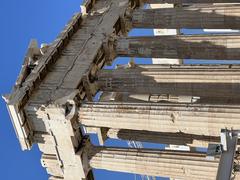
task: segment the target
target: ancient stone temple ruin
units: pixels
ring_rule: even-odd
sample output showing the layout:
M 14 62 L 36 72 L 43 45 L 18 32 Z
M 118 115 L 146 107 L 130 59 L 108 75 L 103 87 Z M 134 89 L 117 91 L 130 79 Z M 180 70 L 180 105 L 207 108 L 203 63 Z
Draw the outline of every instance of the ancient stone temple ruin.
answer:
M 81 13 L 76 13 L 54 42 L 39 47 L 36 40 L 31 40 L 20 74 L 11 93 L 4 96 L 19 141 L 23 150 L 30 150 L 33 144 L 37 144 L 42 154 L 41 162 L 50 176 L 49 180 L 94 180 L 94 175 L 92 169 L 100 169 L 174 179 L 189 180 L 221 180 L 240 179 L 239 172 L 238 140 L 240 129 L 240 65 L 204 64 L 198 63 L 194 65 L 183 63 L 186 59 L 202 60 L 240 60 L 240 34 L 236 33 L 204 33 L 196 35 L 181 34 L 181 29 L 240 29 L 240 0 L 88 0 L 81 6 Z M 169 148 L 163 149 L 110 147 L 105 145 L 106 139 L 117 139 L 121 140 L 167 144 Z M 135 28 L 159 29 L 158 32 L 166 32 L 156 36 L 128 36 L 128 32 Z M 111 65 L 117 57 L 130 57 L 129 63 L 125 65 L 119 65 L 115 69 L 103 68 L 107 65 Z M 153 64 L 136 64 L 132 58 L 153 58 L 158 60 Z M 89 137 L 91 133 L 97 134 L 100 146 L 93 145 Z M 198 147 L 205 147 L 207 152 L 199 151 Z M 188 147 L 187 151 L 181 150 L 180 146 Z

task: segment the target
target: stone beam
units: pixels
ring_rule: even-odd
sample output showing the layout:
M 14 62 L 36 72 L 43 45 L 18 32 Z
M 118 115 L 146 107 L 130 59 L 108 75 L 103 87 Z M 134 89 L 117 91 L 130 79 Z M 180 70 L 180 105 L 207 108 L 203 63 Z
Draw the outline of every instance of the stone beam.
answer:
M 171 151 L 162 150 L 140 149 L 117 148 L 109 147 L 94 147 L 92 146 L 89 150 L 88 159 L 89 157 L 89 163 L 92 168 L 101 169 L 112 171 L 124 172 L 129 173 L 142 174 L 152 176 L 158 176 L 189 180 L 192 179 L 200 180 L 207 179 L 215 180 L 219 161 L 219 157 L 212 161 L 206 159 L 206 154 L 202 153 L 185 152 Z
M 135 65 L 137 66 L 126 68 L 119 68 L 112 70 L 103 70 L 99 72 L 97 84 L 100 90 L 111 92 L 120 92 L 136 94 L 149 94 L 152 96 L 147 96 L 141 95 L 129 97 L 141 100 L 148 100 L 157 102 L 166 100 L 169 98 L 163 96 L 171 95 L 170 100 L 174 101 L 174 94 L 175 96 L 175 102 L 180 95 L 183 98 L 188 96 L 217 98 L 227 98 L 229 99 L 240 98 L 240 66 L 236 65 L 193 65 L 195 66 L 187 65 Z
M 153 37 L 149 36 L 145 37 L 133 37 L 121 38 L 117 39 L 116 44 L 116 52 L 118 56 L 127 57 L 134 57 L 157 58 L 171 58 L 194 59 L 201 59 L 224 60 L 236 60 L 240 59 L 240 35 L 180 35 L 178 36 L 157 36 Z
M 86 126 L 95 127 L 103 127 L 116 129 L 140 130 L 158 132 L 179 133 L 179 132 L 196 135 L 215 136 L 219 136 L 219 133 L 222 128 L 236 129 L 240 129 L 240 123 L 239 119 L 240 115 L 239 105 L 218 105 L 196 104 L 188 104 L 180 103 L 182 104 L 168 103 L 129 103 L 107 102 L 99 102 L 95 103 L 85 103 L 81 105 L 79 112 L 79 123 Z
M 181 28 L 204 29 L 202 28 L 211 29 L 240 29 L 240 17 L 239 13 L 240 9 L 240 5 L 233 4 L 231 5 L 209 5 L 205 7 L 198 7 L 194 6 L 178 8 L 171 8 L 149 9 L 138 9 L 133 12 L 132 19 L 132 26 L 135 28 L 164 28 L 175 29 Z

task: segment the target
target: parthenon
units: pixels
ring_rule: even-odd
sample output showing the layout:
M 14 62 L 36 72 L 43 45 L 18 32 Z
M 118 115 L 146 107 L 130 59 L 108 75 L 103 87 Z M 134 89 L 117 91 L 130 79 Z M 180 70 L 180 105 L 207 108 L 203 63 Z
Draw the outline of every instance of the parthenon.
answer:
M 240 123 L 240 74 L 240 64 L 231 64 L 232 60 L 240 60 L 240 33 L 212 33 L 184 34 L 181 29 L 227 29 L 240 30 L 240 0 L 85 0 L 80 12 L 75 14 L 53 43 L 39 46 L 36 40 L 31 40 L 19 75 L 11 93 L 4 96 L 18 139 L 23 150 L 30 150 L 35 143 L 42 153 L 41 163 L 49 175 L 49 180 L 93 180 L 98 178 L 94 177 L 93 169 L 99 169 L 157 177 L 186 180 L 223 180 L 240 179 L 239 149 Z M 188 147 L 187 151 L 180 148 L 137 148 L 113 146 L 107 146 L 105 142 L 112 139 L 160 144 L 178 147 L 183 146 Z M 153 36 L 128 35 L 133 29 L 160 29 L 165 30 L 174 29 L 176 34 L 165 34 Z M 118 65 L 114 68 L 105 68 L 114 64 L 118 57 L 129 58 L 129 63 Z M 160 63 L 147 64 L 147 58 L 158 58 Z M 98 135 L 99 145 L 93 144 L 91 134 Z M 184 60 L 193 60 L 198 63 L 184 63 Z M 141 64 L 134 61 L 134 58 L 141 58 Z M 206 60 L 212 63 L 200 64 L 201 60 Z M 171 59 L 176 59 L 175 63 L 170 63 Z M 207 151 L 199 151 L 202 147 Z

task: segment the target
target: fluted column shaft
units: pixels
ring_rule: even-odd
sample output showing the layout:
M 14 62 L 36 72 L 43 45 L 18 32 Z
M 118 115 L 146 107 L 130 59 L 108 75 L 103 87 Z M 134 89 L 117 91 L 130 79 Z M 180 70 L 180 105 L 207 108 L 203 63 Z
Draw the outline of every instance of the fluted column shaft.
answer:
M 99 73 L 97 82 L 99 89 L 103 91 L 118 92 L 127 92 L 135 94 L 140 93 L 160 95 L 163 94 L 168 94 L 188 96 L 210 97 L 227 98 L 240 98 L 240 66 L 215 65 L 205 66 L 171 65 L 139 65 L 132 68 L 121 68 L 113 70 L 103 70 Z
M 104 127 L 116 129 L 120 129 L 141 130 L 159 132 L 177 133 L 179 132 L 196 135 L 215 136 L 219 136 L 221 128 L 227 128 L 240 129 L 240 105 L 210 105 L 196 104 L 152 103 L 128 103 L 106 102 L 99 102 L 97 103 L 83 103 L 80 108 L 79 113 L 79 122 L 85 126 L 96 127 Z
M 152 176 L 161 176 L 174 178 L 178 178 L 190 180 L 195 179 L 215 179 L 218 166 L 219 159 L 212 161 L 206 160 L 206 154 L 202 153 L 183 152 L 160 150 L 134 149 L 122 148 L 100 147 L 92 147 L 89 151 L 89 155 L 90 167 L 98 169 L 103 169 L 113 171 L 141 174 Z
M 209 142 L 210 143 L 220 143 L 220 138 L 218 137 L 204 136 L 188 134 L 180 133 L 165 133 L 159 132 L 143 131 L 129 130 L 113 129 L 109 129 L 106 135 L 110 138 L 115 139 L 130 140 L 135 141 L 146 142 L 162 144 L 186 145 L 190 146 L 203 147 L 208 147 Z
M 240 29 L 240 6 L 235 4 L 232 5 L 223 5 L 219 6 L 211 5 L 204 7 L 194 7 L 172 8 L 150 9 L 140 9 L 136 10 L 133 14 L 132 21 L 132 26 L 136 28 L 168 28 L 172 29 L 177 28 L 187 28 L 200 29 L 204 28 L 211 29 Z
M 133 37 L 121 38 L 117 39 L 116 44 L 116 52 L 118 56 L 132 57 L 165 58 L 171 58 L 194 59 L 201 59 L 224 60 L 235 60 L 240 59 L 240 35 L 178 35 L 176 36 L 159 36 Z

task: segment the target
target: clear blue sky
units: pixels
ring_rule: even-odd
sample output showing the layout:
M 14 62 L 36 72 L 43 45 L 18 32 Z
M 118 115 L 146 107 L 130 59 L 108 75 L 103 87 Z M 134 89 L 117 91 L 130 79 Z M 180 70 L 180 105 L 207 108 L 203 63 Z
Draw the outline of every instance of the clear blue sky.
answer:
M 1 69 L 0 74 L 0 94 L 9 93 L 19 73 L 23 59 L 25 53 L 30 39 L 35 37 L 40 43 L 47 42 L 45 43 L 52 42 L 63 28 L 74 12 L 80 11 L 80 4 L 82 4 L 82 0 L 73 0 L 69 1 L 57 0 L 0 0 L 0 18 L 1 22 L 0 29 L 1 38 L 0 49 L 1 56 L 0 65 Z M 4 103 L 2 99 L 0 99 L 0 170 L 1 173 L 0 180 L 47 180 L 48 176 L 45 170 L 41 167 L 40 160 L 40 154 L 36 146 L 32 151 L 22 152 L 16 136 Z M 109 179 L 112 180 L 134 180 L 134 175 L 130 174 L 109 172 L 98 170 L 95 171 L 96 179 L 101 180 Z M 152 34 L 152 30 L 144 30 L 138 31 L 133 31 L 130 35 L 147 35 Z M 121 146 L 127 145 L 122 142 L 116 141 L 111 141 L 107 144 Z M 202 31 L 189 31 L 185 30 L 184 33 L 202 33 Z M 125 63 L 130 59 L 124 58 L 120 60 Z M 142 63 L 142 60 L 137 59 L 138 62 Z M 195 61 L 187 61 L 192 63 Z M 151 62 L 149 60 L 144 62 Z M 147 147 L 151 147 L 148 144 Z
M 73 0 L 69 1 L 57 0 L 40 0 L 36 1 L 30 0 L 0 0 L 0 18 L 1 22 L 0 29 L 1 39 L 0 48 L 1 56 L 0 65 L 1 69 L 0 74 L 0 94 L 5 94 L 10 92 L 19 73 L 30 38 L 36 38 L 41 43 L 47 42 L 52 42 L 73 14 L 75 12 L 80 11 L 80 4 L 82 4 L 82 0 Z M 22 152 L 21 150 L 3 100 L 1 98 L 0 103 L 0 116 L 1 120 L 0 127 L 0 180 L 47 180 L 48 176 L 45 170 L 41 167 L 40 160 L 40 154 L 37 147 L 35 146 L 32 151 Z M 134 180 L 134 175 L 130 174 L 109 172 L 98 170 L 95 171 L 96 179 L 103 180 L 103 179 L 126 180 Z M 121 142 L 112 140 L 111 145 L 126 145 Z M 147 31 L 141 31 L 145 33 Z
M 58 34 L 63 28 L 66 23 L 75 12 L 79 11 L 79 7 L 82 1 L 83 0 L 73 0 L 69 1 L 59 0 L 0 0 L 0 32 L 1 36 L 0 51 L 1 55 L 0 64 L 1 69 L 0 74 L 0 94 L 8 93 L 13 85 L 20 70 L 23 59 L 25 53 L 30 39 L 34 38 L 38 39 L 40 43 L 53 41 Z M 47 180 L 48 177 L 45 171 L 41 166 L 40 161 L 40 154 L 36 146 L 32 151 L 26 152 L 22 152 L 17 139 L 2 98 L 0 101 L 0 116 L 1 120 L 0 127 L 0 180 Z

